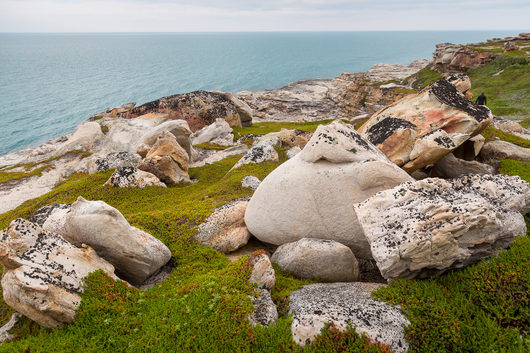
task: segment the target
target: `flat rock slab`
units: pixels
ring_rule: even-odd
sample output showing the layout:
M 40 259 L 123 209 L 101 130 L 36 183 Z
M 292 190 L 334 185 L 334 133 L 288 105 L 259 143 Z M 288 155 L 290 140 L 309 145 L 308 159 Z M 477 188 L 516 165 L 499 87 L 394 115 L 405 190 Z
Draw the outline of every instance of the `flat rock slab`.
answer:
M 392 189 L 380 192 L 363 202 L 354 206 L 357 216 L 381 273 L 386 278 L 409 278 L 434 276 L 453 268 L 461 268 L 477 262 L 483 257 L 495 254 L 497 250 L 506 248 L 514 241 L 515 237 L 526 233 L 526 227 L 523 215 L 530 210 L 530 185 L 519 177 L 502 175 L 469 175 L 450 180 L 432 178 L 404 183 Z
M 404 327 L 410 324 L 399 308 L 377 300 L 371 297 L 370 293 L 383 285 L 379 284 L 358 282 L 356 283 L 323 283 L 307 285 L 291 294 L 290 299 L 290 312 L 293 317 L 291 328 L 294 341 L 298 344 L 304 345 L 312 341 L 320 332 L 326 323 L 332 323 L 341 330 L 345 330 L 349 322 L 359 334 L 365 333 L 370 339 L 390 346 L 397 353 L 408 351 L 408 344 L 404 336 Z

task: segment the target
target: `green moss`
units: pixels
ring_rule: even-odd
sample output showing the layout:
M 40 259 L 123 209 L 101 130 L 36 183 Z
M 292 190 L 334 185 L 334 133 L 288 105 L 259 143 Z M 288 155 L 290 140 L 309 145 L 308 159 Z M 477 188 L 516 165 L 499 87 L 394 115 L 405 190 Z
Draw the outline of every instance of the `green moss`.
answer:
M 530 126 L 530 118 L 527 118 L 520 122 L 520 125 L 524 128 L 529 128 Z
M 216 150 L 223 150 L 228 148 L 231 146 L 225 146 L 217 144 L 215 144 L 208 142 L 207 142 L 199 144 L 193 146 L 196 147 L 203 149 Z
M 238 139 L 248 134 L 259 135 L 266 134 L 272 132 L 279 132 L 282 128 L 287 129 L 298 129 L 303 131 L 314 132 L 318 126 L 322 124 L 326 124 L 332 121 L 333 120 L 326 120 L 304 123 L 296 122 L 265 122 L 253 124 L 251 127 L 247 127 L 243 128 L 235 127 L 233 129 L 235 138 Z
M 275 264 L 272 264 L 275 270 L 276 276 L 276 282 L 271 292 L 271 296 L 273 300 L 277 306 L 278 314 L 281 316 L 287 316 L 289 309 L 289 296 L 292 292 L 302 288 L 305 284 L 318 283 L 318 280 L 302 280 L 298 279 L 292 275 L 285 271 Z
M 109 127 L 106 125 L 101 125 L 101 130 L 103 134 L 107 134 L 109 130 Z
M 527 57 L 528 55 L 525 51 L 519 50 L 514 50 L 512 51 L 504 52 L 503 55 L 505 55 L 515 57 Z
M 485 137 L 486 141 L 492 141 L 501 140 L 509 142 L 525 148 L 530 148 L 530 141 L 513 134 L 505 132 L 490 125 L 480 134 Z
M 502 55 L 491 62 L 483 66 L 467 71 L 472 83 L 472 93 L 476 97 L 483 91 L 487 97 L 487 105 L 495 115 L 516 117 L 527 116 L 530 111 L 530 92 L 528 88 L 530 85 L 530 72 L 529 68 L 530 58 L 506 55 Z M 497 76 L 492 76 L 500 72 Z
M 392 79 L 393 80 L 389 80 L 381 82 L 374 83 L 373 86 L 380 87 L 380 86 L 392 83 L 397 84 L 401 84 L 401 82 L 400 80 Z
M 405 81 L 413 80 L 412 87 L 417 90 L 421 90 L 440 79 L 442 75 L 436 71 L 432 70 L 428 67 L 425 67 L 415 74 L 404 80 Z
M 530 163 L 522 161 L 513 160 L 507 159 L 503 159 L 505 160 L 501 160 L 501 164 L 499 169 L 499 173 L 510 175 L 518 175 L 523 179 L 530 183 Z M 530 227 L 529 230 L 530 232 Z
M 419 90 L 415 89 L 413 89 L 397 88 L 393 90 L 396 92 L 408 94 L 414 94 L 419 92 Z
M 363 120 L 358 122 L 354 125 L 354 129 L 357 130 L 359 130 L 362 125 L 369 120 L 368 117 L 367 119 L 363 119 Z
M 91 119 L 94 121 L 99 120 L 105 118 L 102 116 L 96 116 Z

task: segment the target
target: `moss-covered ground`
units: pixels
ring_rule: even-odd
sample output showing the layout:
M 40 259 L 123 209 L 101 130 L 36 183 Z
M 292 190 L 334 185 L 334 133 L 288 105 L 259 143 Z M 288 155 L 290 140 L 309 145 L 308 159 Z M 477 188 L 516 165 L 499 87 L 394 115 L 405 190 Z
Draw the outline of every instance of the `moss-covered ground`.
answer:
M 515 56 L 504 54 L 484 66 L 469 70 L 468 74 L 472 83 L 472 92 L 476 98 L 483 91 L 487 98 L 487 105 L 492 111 L 496 115 L 507 117 L 527 117 L 530 110 L 530 58 L 523 56 Z
M 92 274 L 86 281 L 87 287 L 74 323 L 55 329 L 45 329 L 25 318 L 11 331 L 16 335 L 14 340 L 0 347 L 0 352 L 186 352 L 389 352 L 388 347 L 378 345 L 356 334 L 352 328 L 342 333 L 330 325 L 313 344 L 302 348 L 292 343 L 288 313 L 288 295 L 311 281 L 297 279 L 276 267 L 276 285 L 271 293 L 281 315 L 276 324 L 267 328 L 251 326 L 246 319 L 253 307 L 248 297 L 256 292 L 248 282 L 250 268 L 247 257 L 232 263 L 222 254 L 196 243 L 193 238 L 196 228 L 215 208 L 235 198 L 251 195 L 251 191 L 241 187 L 241 179 L 248 174 L 262 179 L 280 164 L 268 162 L 258 165 L 248 165 L 227 173 L 240 157 L 234 156 L 211 165 L 190 169 L 190 176 L 199 180 L 197 184 L 172 186 L 168 188 L 122 189 L 102 186 L 112 171 L 90 175 L 76 174 L 46 195 L 26 202 L 16 209 L 0 215 L 0 230 L 16 217 L 27 217 L 44 205 L 56 202 L 73 202 L 80 195 L 87 199 L 102 200 L 119 210 L 132 225 L 145 230 L 158 238 L 170 248 L 175 269 L 168 279 L 148 291 L 140 291 L 111 280 L 101 273 Z M 411 323 L 406 332 L 413 352 L 528 352 L 530 348 L 530 272 L 530 238 L 522 235 L 509 249 L 476 265 L 428 280 L 399 280 L 375 293 L 376 297 L 394 304 L 400 304 Z M 283 127 L 314 131 L 318 123 L 265 123 L 234 131 L 240 136 L 278 131 Z M 519 176 L 530 182 L 529 163 L 502 160 L 500 172 Z M 2 324 L 8 320 L 12 311 L 0 299 L 0 320 Z M 285 154 L 280 152 L 281 162 L 285 161 Z

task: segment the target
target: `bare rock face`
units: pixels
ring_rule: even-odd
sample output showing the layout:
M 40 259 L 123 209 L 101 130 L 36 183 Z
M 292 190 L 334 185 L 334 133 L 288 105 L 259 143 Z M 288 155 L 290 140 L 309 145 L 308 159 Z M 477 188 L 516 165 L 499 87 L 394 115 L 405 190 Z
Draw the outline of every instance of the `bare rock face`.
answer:
M 436 49 L 433 55 L 433 65 L 436 70 L 440 72 L 465 72 L 470 69 L 483 65 L 495 59 L 499 55 L 491 52 L 478 51 L 466 46 L 460 46 L 449 43 L 445 43 L 436 45 Z
M 432 60 L 428 59 L 415 60 L 415 61 L 408 65 L 390 64 L 375 64 L 367 71 L 366 75 L 368 79 L 374 82 L 381 82 L 393 80 L 402 80 L 416 73 L 431 63 Z
M 78 294 L 83 291 L 82 280 L 90 273 L 101 269 L 115 280 L 114 268 L 111 264 L 99 257 L 93 249 L 87 246 L 80 248 L 75 247 L 58 234 L 47 232 L 37 225 L 21 218 L 13 220 L 9 227 L 0 233 L 0 262 L 3 267 L 2 285 L 4 301 L 15 310 L 43 326 L 51 328 L 74 321 L 75 311 L 82 300 Z
M 128 152 L 113 152 L 102 158 L 95 159 L 96 171 L 105 171 L 111 169 L 116 169 L 120 167 L 135 167 L 141 159 L 139 155 Z
M 226 121 L 222 119 L 216 119 L 216 121 L 210 125 L 206 126 L 200 130 L 196 132 L 191 136 L 192 144 L 195 145 L 208 142 L 226 146 L 233 145 L 233 140 L 234 136 L 232 133 L 232 129 Z
M 477 262 L 481 259 L 509 246 L 517 236 L 526 233 L 526 227 L 523 215 L 530 210 L 530 185 L 518 177 L 502 175 L 472 175 L 450 180 L 445 180 L 434 178 L 405 183 L 392 189 L 380 192 L 363 202 L 354 206 L 359 221 L 370 244 L 371 251 L 384 278 L 409 278 L 434 276 L 453 268 L 461 268 Z
M 454 178 L 465 175 L 474 174 L 495 174 L 495 167 L 476 161 L 468 161 L 456 158 L 451 152 L 436 163 L 431 171 L 431 176 L 443 178 Z
M 111 176 L 103 186 L 112 186 L 122 188 L 128 187 L 143 188 L 147 186 L 153 186 L 166 187 L 166 185 L 159 180 L 155 175 L 138 169 L 135 167 L 119 167 Z
M 166 132 L 171 133 L 175 138 L 178 144 L 185 150 L 189 157 L 191 157 L 192 151 L 190 135 L 191 135 L 191 131 L 186 121 L 182 120 L 175 120 L 173 121 L 168 121 L 154 127 L 146 131 L 140 139 L 136 149 L 137 153 L 143 158 L 147 155 L 160 136 Z
M 75 245 L 87 244 L 94 248 L 99 255 L 115 266 L 117 272 L 129 281 L 135 283 L 141 283 L 169 261 L 171 257 L 171 252 L 162 242 L 146 232 L 131 226 L 119 211 L 102 201 L 88 201 L 80 197 L 72 205 L 70 212 L 66 216 L 66 232 L 63 237 Z
M 405 339 L 404 328 L 410 324 L 403 314 L 398 306 L 394 307 L 386 303 L 378 301 L 372 298 L 369 293 L 383 285 L 379 284 L 355 282 L 357 283 L 323 283 L 307 285 L 291 294 L 290 299 L 290 312 L 294 318 L 291 327 L 291 331 L 294 341 L 302 346 L 311 342 L 320 332 L 326 323 L 333 323 L 338 329 L 345 330 L 349 322 L 359 334 L 366 334 L 370 339 L 390 346 L 392 350 L 399 353 L 408 351 L 408 343 Z
M 483 148 L 481 150 L 480 155 L 483 159 L 487 160 L 494 159 L 511 159 L 518 160 L 526 162 L 530 162 L 530 149 L 518 146 L 514 144 L 504 141 L 491 141 L 484 144 Z
M 173 120 L 180 119 L 187 121 L 192 131 L 197 131 L 207 125 L 211 124 L 218 118 L 225 120 L 232 126 L 242 126 L 243 105 L 236 105 L 232 99 L 226 94 L 218 92 L 198 91 L 189 93 L 181 94 L 164 97 L 137 107 L 121 115 L 127 118 L 131 118 L 154 112 L 169 114 L 169 119 Z M 243 120 L 248 123 L 248 117 L 244 116 Z
M 452 151 L 471 137 L 479 133 L 493 121 L 493 115 L 487 107 L 474 105 L 461 94 L 454 86 L 443 78 L 418 94 L 401 100 L 374 114 L 359 130 L 363 136 L 375 145 L 395 163 L 410 173 L 416 170 L 433 164 L 444 156 Z
M 245 224 L 244 217 L 248 203 L 248 199 L 236 200 L 217 208 L 208 218 L 205 223 L 201 224 L 196 239 L 204 245 L 211 247 L 221 252 L 226 253 L 236 250 L 247 243 L 251 235 Z
M 259 185 L 261 182 L 257 177 L 250 175 L 246 176 L 242 179 L 242 187 L 251 189 L 252 190 L 256 190 Z
M 164 132 L 157 138 L 156 142 L 146 156 L 144 160 L 140 162 L 137 168 L 155 175 L 161 181 L 167 184 L 172 184 L 182 182 L 190 182 L 188 173 L 189 161 L 189 156 L 185 150 L 179 145 L 174 135 L 168 132 Z
M 281 245 L 275 252 L 272 257 L 272 262 L 276 263 L 283 269 L 301 278 L 319 278 L 327 280 L 331 282 L 353 282 L 359 280 L 359 266 L 355 257 L 350 248 L 335 241 L 329 240 L 303 238 L 298 241 Z
M 245 215 L 245 222 L 249 230 L 255 237 L 264 242 L 278 245 L 296 241 L 303 238 L 313 238 L 333 240 L 350 247 L 356 257 L 371 258 L 370 249 L 353 210 L 353 204 L 364 200 L 379 191 L 391 188 L 401 183 L 412 179 L 407 173 L 392 163 L 374 146 L 364 139 L 350 126 L 339 121 L 335 121 L 328 125 L 320 125 L 302 152 L 278 167 L 263 180 L 249 202 Z

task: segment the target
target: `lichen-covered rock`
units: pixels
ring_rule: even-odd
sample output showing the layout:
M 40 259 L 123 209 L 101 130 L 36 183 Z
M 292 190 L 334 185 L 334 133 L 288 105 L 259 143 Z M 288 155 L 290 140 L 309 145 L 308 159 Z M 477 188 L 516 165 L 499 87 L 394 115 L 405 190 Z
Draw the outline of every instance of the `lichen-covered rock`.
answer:
M 471 137 L 479 133 L 492 122 L 493 116 L 490 110 L 485 106 L 475 105 L 468 100 L 451 84 L 446 79 L 441 79 L 418 94 L 403 99 L 374 114 L 359 130 L 362 135 L 375 145 L 395 163 L 410 173 L 416 170 L 433 164 L 444 156 L 452 151 Z
M 471 83 L 470 79 L 466 74 L 460 73 L 450 73 L 442 76 L 450 83 L 455 86 L 456 89 L 463 94 L 471 89 Z
M 484 160 L 497 159 L 511 159 L 518 160 L 526 162 L 530 162 L 530 149 L 518 146 L 514 144 L 504 141 L 490 141 L 486 142 L 481 150 L 480 155 Z
M 354 206 L 359 221 L 370 244 L 371 251 L 384 278 L 409 278 L 434 276 L 453 268 L 461 268 L 477 262 L 481 259 L 509 246 L 517 236 L 526 233 L 526 227 L 523 215 L 530 210 L 530 185 L 518 177 L 502 175 L 473 175 L 448 180 L 434 178 L 404 183 L 392 189 L 380 192 L 363 202 Z
M 242 158 L 233 166 L 231 170 L 238 168 L 243 165 L 252 163 L 257 164 L 262 163 L 266 161 L 279 161 L 279 156 L 274 146 L 279 144 L 279 137 L 275 137 L 264 140 L 258 142 L 254 144 Z
M 143 160 L 138 164 L 138 169 L 154 174 L 159 180 L 167 184 L 171 184 L 183 182 L 190 182 L 188 173 L 189 161 L 189 155 L 178 143 L 174 135 L 166 131 L 157 138 L 156 142 Z
M 148 113 L 156 112 L 169 114 L 169 119 L 174 120 L 179 119 L 187 121 L 192 131 L 197 131 L 207 125 L 211 124 L 218 118 L 226 120 L 232 126 L 242 126 L 242 120 L 244 120 L 248 126 L 249 117 L 245 116 L 249 111 L 244 112 L 244 103 L 236 104 L 232 98 L 227 94 L 219 92 L 197 91 L 188 93 L 175 95 L 164 97 L 154 101 L 146 103 L 131 110 L 121 115 L 129 118 L 139 116 Z
M 130 187 L 143 188 L 149 186 L 154 186 L 165 187 L 167 186 L 163 183 L 154 175 L 145 171 L 137 169 L 136 167 L 118 167 L 116 170 L 107 181 L 103 186 L 112 186 L 121 188 Z
M 376 148 L 364 139 L 349 125 L 337 121 L 327 125 L 320 125 L 302 152 L 278 167 L 264 179 L 250 200 L 245 216 L 245 222 L 253 235 L 264 242 L 279 245 L 305 238 L 313 238 L 334 240 L 350 247 L 356 257 L 371 258 L 370 250 L 353 210 L 353 204 L 362 201 L 379 191 L 391 188 L 401 183 L 412 179 L 407 173 L 392 163 Z
M 369 293 L 381 286 L 381 284 L 356 282 L 358 283 L 323 283 L 307 285 L 291 294 L 290 299 L 290 312 L 293 317 L 291 328 L 293 339 L 297 344 L 304 345 L 312 341 L 315 336 L 319 334 L 326 323 L 333 323 L 338 329 L 345 330 L 349 322 L 359 334 L 366 334 L 370 339 L 390 346 L 393 351 L 400 353 L 408 351 L 408 344 L 405 339 L 404 328 L 410 324 L 398 307 L 393 307 L 386 303 L 373 299 Z
M 191 139 L 193 145 L 197 145 L 203 143 L 209 142 L 214 143 L 221 145 L 233 145 L 233 137 L 232 129 L 226 121 L 222 119 L 216 119 L 214 123 L 211 124 L 192 134 Z
M 249 176 L 245 176 L 242 180 L 242 187 L 251 189 L 252 190 L 256 190 L 261 182 L 257 177 L 250 175 Z
M 245 245 L 248 241 L 251 235 L 245 224 L 244 217 L 248 202 L 247 198 L 242 200 L 235 200 L 227 204 L 217 208 L 208 218 L 205 223 L 201 224 L 198 229 L 197 240 L 202 244 L 213 248 L 221 252 L 226 253 L 233 251 Z
M 117 273 L 129 281 L 135 283 L 141 283 L 169 261 L 171 257 L 171 252 L 162 242 L 146 232 L 131 226 L 119 211 L 102 201 L 88 201 L 80 197 L 72 204 L 70 212 L 66 216 L 66 232 L 64 238 L 76 245 L 86 244 L 91 246 L 102 257 L 115 266 Z
M 116 169 L 120 167 L 135 167 L 141 159 L 139 155 L 128 152 L 113 152 L 102 158 L 95 159 L 96 171 L 105 171 L 111 169 Z
M 287 129 L 283 128 L 278 132 L 272 132 L 262 136 L 257 136 L 254 141 L 255 143 L 263 141 L 269 139 L 274 138 L 272 139 L 278 138 L 280 146 L 285 148 L 290 147 L 298 146 L 300 148 L 304 148 L 308 141 L 311 137 L 312 133 L 296 129 Z
M 495 59 L 499 54 L 486 51 L 479 51 L 467 46 L 460 46 L 449 43 L 444 43 L 442 44 L 437 44 L 435 52 L 433 54 L 433 65 L 434 69 L 440 72 L 465 72 L 470 69 L 483 65 Z
M 186 121 L 182 120 L 171 120 L 173 121 L 168 121 L 153 127 L 146 131 L 140 139 L 135 151 L 143 158 L 147 155 L 160 136 L 165 133 L 171 133 L 175 138 L 178 144 L 185 150 L 189 158 L 192 152 L 191 141 L 191 131 Z
M 42 207 L 33 214 L 28 220 L 33 223 L 37 225 L 42 227 L 52 214 L 58 210 L 69 210 L 72 204 L 59 204 L 53 203 Z
M 431 177 L 450 178 L 454 178 L 465 175 L 474 174 L 495 174 L 495 167 L 476 161 L 468 161 L 457 158 L 451 153 L 450 153 L 437 162 L 432 169 L 430 175 Z
M 265 289 L 258 289 L 258 297 L 250 296 L 250 298 L 254 306 L 254 311 L 250 314 L 249 319 L 250 323 L 255 326 L 256 325 L 268 326 L 273 323 L 274 323 L 278 316 L 277 310 L 276 306 L 272 300 L 271 295 L 269 291 Z
M 3 267 L 3 276 L 1 281 L 4 301 L 15 310 L 43 326 L 51 328 L 74 321 L 75 311 L 82 300 L 78 294 L 83 291 L 83 278 L 93 271 L 102 270 L 116 280 L 114 273 L 114 267 L 106 261 L 98 256 L 92 248 L 85 246 L 78 248 L 71 244 L 58 234 L 47 232 L 39 226 L 21 218 L 13 220 L 9 227 L 0 233 L 0 262 Z
M 243 144 L 239 144 L 222 150 L 210 149 L 203 149 L 197 148 L 193 149 L 197 152 L 197 155 L 190 166 L 194 168 L 217 162 L 230 156 L 237 155 L 243 155 L 249 151 L 249 148 Z
M 359 267 L 356 259 L 350 248 L 335 241 L 318 239 L 303 238 L 295 242 L 283 244 L 275 251 L 271 259 L 273 263 L 277 263 L 282 269 L 291 273 L 300 278 L 319 278 L 327 280 L 331 282 L 353 282 L 359 280 Z
M 13 334 L 9 333 L 9 331 L 15 327 L 19 320 L 22 316 L 18 313 L 14 312 L 16 313 L 13 313 L 10 319 L 5 325 L 0 328 L 0 344 L 1 346 L 2 342 L 8 341 L 14 338 Z
M 249 281 L 254 284 L 260 289 L 265 289 L 270 291 L 274 287 L 275 283 L 275 272 L 272 266 L 271 262 L 269 258 L 264 251 L 258 251 L 257 253 L 253 253 L 250 257 L 250 263 L 252 266 L 252 270 L 251 275 Z

